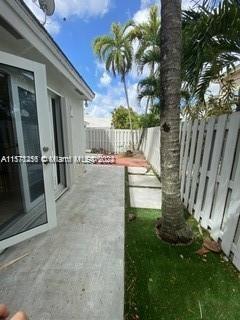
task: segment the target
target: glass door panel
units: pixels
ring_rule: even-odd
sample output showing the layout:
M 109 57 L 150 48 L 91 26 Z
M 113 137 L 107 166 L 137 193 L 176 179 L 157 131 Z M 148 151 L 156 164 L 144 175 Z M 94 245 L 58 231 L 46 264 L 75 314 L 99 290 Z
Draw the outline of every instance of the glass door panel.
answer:
M 23 135 L 24 147 L 24 154 L 36 156 L 40 159 L 41 155 L 40 142 L 39 138 L 38 123 L 36 104 L 35 94 L 19 86 L 18 87 L 18 95 L 20 107 L 21 121 Z M 27 171 L 28 185 L 30 197 L 30 203 L 32 203 L 44 194 L 44 190 L 43 169 L 41 163 L 39 164 L 29 162 L 26 165 Z
M 34 78 L 33 74 L 24 70 L 8 67 L 4 65 L 0 65 L 0 69 L 5 76 L 2 81 L 2 86 L 5 87 L 5 98 L 7 102 L 5 108 L 9 115 L 9 119 L 12 125 L 10 144 L 16 146 L 12 151 L 13 153 L 2 159 L 2 164 L 4 163 L 6 168 L 9 165 L 15 167 L 15 177 L 19 184 L 19 188 L 22 199 L 20 203 L 24 206 L 15 207 L 15 211 L 10 209 L 12 200 L 9 196 L 8 188 L 1 191 L 0 210 L 5 217 L 5 223 L 0 225 L 0 240 L 2 240 L 36 227 L 47 222 L 47 218 L 43 174 L 43 169 L 41 161 L 41 153 L 37 112 L 36 98 L 34 86 Z M 9 189 L 12 190 L 15 183 L 15 179 L 12 180 L 5 169 L 5 174 L 9 184 Z M 6 209 L 7 208 L 11 218 L 7 220 Z M 7 141 L 3 139 L 2 143 L 7 145 Z M 1 207 L 4 202 L 4 208 Z
M 54 197 L 53 194 L 53 186 L 50 182 L 51 169 L 41 162 L 42 152 L 43 149 L 42 144 L 47 145 L 46 136 L 40 134 L 43 129 L 43 120 L 42 113 L 47 112 L 48 108 L 43 103 L 41 106 L 41 112 L 39 114 L 40 101 L 47 101 L 47 90 L 44 75 L 43 69 L 39 69 L 39 65 L 24 59 L 19 59 L 27 63 L 28 70 L 17 68 L 15 59 L 13 59 L 15 66 L 12 66 L 0 63 L 0 250 L 8 246 L 28 238 L 41 232 L 45 231 L 56 224 Z M 39 81 L 42 75 L 46 90 L 42 97 L 38 93 L 42 91 L 37 87 L 42 85 Z M 45 130 L 50 130 L 45 122 Z M 10 61 L 13 56 L 9 55 Z M 0 61 L 1 63 L 1 51 L 0 53 Z M 46 114 L 46 120 L 49 114 Z

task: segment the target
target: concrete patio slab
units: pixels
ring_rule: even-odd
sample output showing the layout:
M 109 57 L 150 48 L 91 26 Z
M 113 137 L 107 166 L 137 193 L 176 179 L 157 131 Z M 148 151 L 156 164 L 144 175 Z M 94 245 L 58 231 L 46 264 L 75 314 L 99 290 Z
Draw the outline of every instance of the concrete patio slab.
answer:
M 131 207 L 136 208 L 159 209 L 161 209 L 161 204 L 162 194 L 161 189 L 153 188 L 129 187 L 130 197 L 130 203 Z
M 156 176 L 140 175 L 130 175 L 128 176 L 129 180 L 129 186 L 147 187 L 161 188 L 161 184 L 157 177 Z
M 77 182 L 72 189 L 65 194 L 57 203 L 58 227 L 53 230 L 10 248 L 0 256 L 0 264 L 4 264 L 26 253 L 30 254 L 16 263 L 1 271 L 0 278 L 0 302 L 7 304 L 13 313 L 20 309 L 24 309 L 28 314 L 30 319 L 37 320 L 88 320 L 123 320 L 124 304 L 124 168 L 111 166 L 86 166 L 87 171 Z

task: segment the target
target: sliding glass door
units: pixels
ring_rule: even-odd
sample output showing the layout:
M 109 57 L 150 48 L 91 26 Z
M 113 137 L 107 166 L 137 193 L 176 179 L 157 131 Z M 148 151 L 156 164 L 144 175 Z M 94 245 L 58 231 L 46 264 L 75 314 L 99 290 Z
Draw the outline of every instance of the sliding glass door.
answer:
M 53 167 L 48 164 L 47 158 L 51 155 L 51 148 L 49 142 L 50 133 L 51 133 L 50 127 L 48 103 L 45 68 L 40 64 L 8 54 L 0 52 L 0 250 L 47 230 L 56 225 L 56 214 L 54 196 L 54 190 L 52 178 Z M 42 162 L 43 156 L 45 161 Z

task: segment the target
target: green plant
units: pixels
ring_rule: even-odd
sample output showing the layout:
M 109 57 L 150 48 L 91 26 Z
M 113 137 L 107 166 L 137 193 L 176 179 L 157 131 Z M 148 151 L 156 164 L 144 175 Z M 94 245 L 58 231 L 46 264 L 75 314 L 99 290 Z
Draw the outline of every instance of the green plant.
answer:
M 160 23 L 159 10 L 157 6 L 152 6 L 149 10 L 149 18 L 145 23 L 135 24 L 133 28 L 130 33 L 130 37 L 133 42 L 137 42 L 138 45 L 135 57 L 138 67 L 140 73 L 142 73 L 145 67 L 149 68 L 149 76 L 145 79 L 139 82 L 138 88 L 140 100 L 147 98 L 145 113 L 146 115 L 149 108 L 153 105 L 155 96 L 157 96 L 157 87 L 153 88 L 150 94 L 150 86 L 148 83 L 152 82 L 155 78 L 155 86 L 158 81 L 159 77 L 160 53 L 160 39 L 159 35 L 160 29 Z M 155 91 L 153 95 L 153 90 Z
M 112 126 L 116 129 L 130 129 L 130 126 L 128 113 L 128 109 L 122 106 L 115 108 L 112 112 Z M 132 128 L 134 129 L 138 129 L 140 126 L 140 116 L 130 108 L 130 111 L 132 123 Z
M 184 85 L 198 101 L 203 102 L 205 99 L 205 95 L 211 81 L 221 81 L 221 76 L 224 71 L 228 72 L 233 69 L 239 60 L 240 48 L 240 10 L 239 1 L 235 0 L 224 0 L 218 2 L 204 1 L 203 5 L 198 5 L 197 10 L 196 8 L 183 12 L 183 48 L 182 71 L 182 79 Z

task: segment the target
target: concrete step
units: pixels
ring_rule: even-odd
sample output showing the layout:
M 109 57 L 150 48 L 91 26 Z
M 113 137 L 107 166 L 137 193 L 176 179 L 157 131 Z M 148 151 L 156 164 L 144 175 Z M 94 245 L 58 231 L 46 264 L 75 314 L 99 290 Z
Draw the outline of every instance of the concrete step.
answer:
M 156 176 L 140 175 L 129 175 L 129 186 L 142 187 L 148 187 L 157 188 L 161 188 L 161 184 L 157 177 Z
M 147 168 L 143 167 L 128 167 L 128 173 L 131 175 L 140 175 L 155 176 L 155 174 L 152 169 L 148 170 Z
M 162 194 L 161 189 L 155 188 L 130 187 L 129 189 L 130 195 L 130 203 L 131 207 L 136 208 L 159 209 L 161 209 L 162 198 Z
M 131 174 L 142 174 L 142 175 L 146 174 L 147 170 L 147 168 L 143 167 L 128 167 L 128 173 Z

